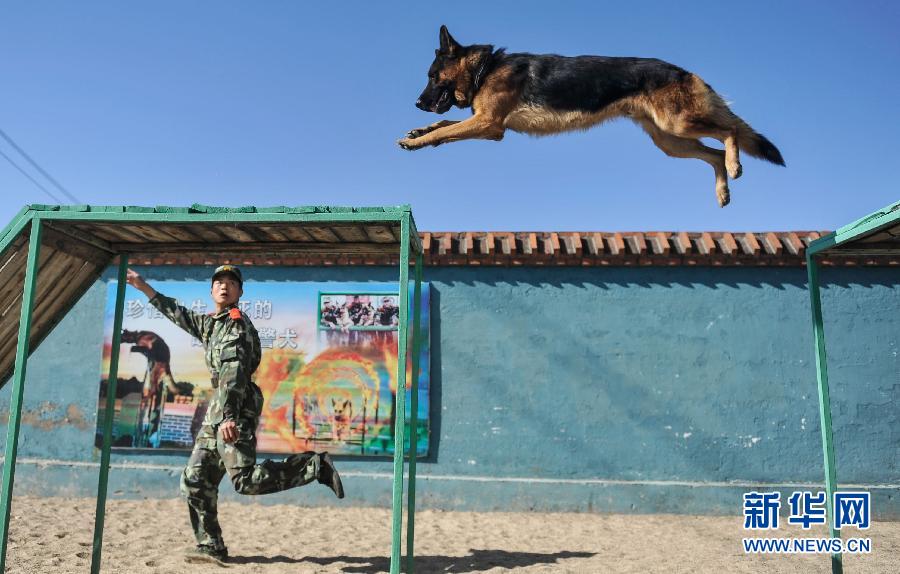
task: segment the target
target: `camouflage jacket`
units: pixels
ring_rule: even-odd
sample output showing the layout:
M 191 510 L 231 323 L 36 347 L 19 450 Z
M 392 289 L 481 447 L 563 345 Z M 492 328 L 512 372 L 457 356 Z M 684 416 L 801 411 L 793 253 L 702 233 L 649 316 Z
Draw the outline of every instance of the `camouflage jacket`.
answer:
M 215 314 L 208 315 L 195 312 L 176 303 L 173 299 L 158 293 L 149 301 L 174 323 L 202 342 L 205 349 L 205 362 L 212 376 L 214 391 L 203 425 L 217 425 L 225 420 L 237 420 L 243 409 L 250 408 L 257 411 L 263 406 L 254 397 L 255 393 L 251 386 L 251 378 L 258 367 L 261 359 L 261 348 L 258 333 L 247 316 L 236 305 Z M 260 412 L 254 412 L 258 418 Z

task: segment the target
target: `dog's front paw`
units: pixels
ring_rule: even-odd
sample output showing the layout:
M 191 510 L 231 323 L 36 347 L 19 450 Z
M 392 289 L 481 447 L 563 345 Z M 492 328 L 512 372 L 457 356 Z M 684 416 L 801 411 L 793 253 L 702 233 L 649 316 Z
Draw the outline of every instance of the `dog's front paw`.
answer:
M 411 139 L 415 139 L 425 135 L 431 131 L 429 128 L 426 127 L 422 128 L 418 128 L 410 130 L 406 135 L 406 138 Z
M 397 144 L 402 148 L 409 151 L 420 149 L 423 145 L 416 143 L 414 139 L 407 137 L 397 141 Z

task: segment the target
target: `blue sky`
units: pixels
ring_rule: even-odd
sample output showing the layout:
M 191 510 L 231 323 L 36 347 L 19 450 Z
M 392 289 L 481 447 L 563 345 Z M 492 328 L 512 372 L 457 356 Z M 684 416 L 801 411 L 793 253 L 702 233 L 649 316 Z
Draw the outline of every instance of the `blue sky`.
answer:
M 454 2 L 450 3 L 152 2 L 35 2 L 6 4 L 0 16 L 0 127 L 80 201 L 93 204 L 190 205 L 412 204 L 420 230 L 741 230 L 832 229 L 900 198 L 890 166 L 897 163 L 893 147 L 900 122 L 900 7 L 892 2 Z M 667 158 L 636 125 L 621 120 L 587 132 L 538 139 L 510 132 L 503 142 L 462 142 L 410 153 L 393 143 L 409 129 L 435 121 L 437 117 L 414 108 L 443 23 L 461 43 L 490 43 L 516 51 L 659 57 L 699 74 L 731 103 L 733 110 L 780 147 L 789 167 L 781 168 L 745 156 L 743 178 L 732 183 L 732 205 L 722 210 L 716 205 L 712 169 L 700 161 Z M 53 201 L 0 157 L 1 224 L 25 204 Z M 61 196 L 1 139 L 0 148 L 55 194 Z M 455 109 L 444 117 L 462 119 L 469 112 Z

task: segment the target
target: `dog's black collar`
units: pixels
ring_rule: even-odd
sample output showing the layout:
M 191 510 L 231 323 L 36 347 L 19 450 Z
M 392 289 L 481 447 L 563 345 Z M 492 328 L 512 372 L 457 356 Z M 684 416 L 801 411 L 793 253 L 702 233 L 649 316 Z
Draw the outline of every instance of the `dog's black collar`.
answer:
M 471 97 L 478 93 L 488 73 L 493 67 L 496 55 L 502 52 L 502 49 L 495 52 L 492 50 L 488 50 L 481 59 L 478 67 L 474 75 L 472 91 Z
M 490 54 L 482 58 L 479 66 L 475 74 L 473 85 L 473 93 L 477 93 L 480 89 L 483 83 L 488 62 L 491 58 Z

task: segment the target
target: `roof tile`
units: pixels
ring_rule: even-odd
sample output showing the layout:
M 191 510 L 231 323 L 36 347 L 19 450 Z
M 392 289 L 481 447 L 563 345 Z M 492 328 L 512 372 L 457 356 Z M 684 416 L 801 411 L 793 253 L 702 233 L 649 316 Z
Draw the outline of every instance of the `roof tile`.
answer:
M 761 248 L 755 234 L 747 232 L 739 238 L 745 253 L 752 256 L 757 256 L 761 253 Z
M 670 246 L 667 234 L 660 232 L 647 234 L 653 254 L 656 255 L 668 256 L 670 251 Z
M 592 256 L 602 255 L 604 249 L 602 235 L 599 233 L 594 232 L 584 234 L 585 242 L 589 254 Z
M 694 241 L 697 247 L 698 252 L 703 255 L 708 255 L 714 252 L 715 248 L 715 245 L 709 232 L 702 232 L 699 236 L 695 237 Z
M 672 236 L 672 242 L 675 248 L 676 252 L 683 255 L 688 253 L 691 251 L 692 247 L 690 239 L 686 232 L 680 232 Z
M 499 252 L 503 255 L 508 256 L 515 252 L 516 248 L 515 236 L 511 233 L 494 233 L 499 243 Z
M 762 243 L 768 253 L 772 255 L 779 256 L 781 255 L 783 247 L 779 237 L 774 232 L 770 232 L 763 235 L 762 239 Z
M 783 235 L 784 242 L 789 252 L 793 255 L 802 255 L 805 248 L 804 244 L 800 240 L 796 232 L 789 232 Z
M 736 254 L 738 248 L 732 234 L 727 232 L 720 235 L 722 236 L 716 239 L 719 249 L 722 254 L 731 256 Z
M 613 255 L 625 255 L 625 245 L 621 233 L 614 233 L 606 236 L 606 242 L 609 253 Z
M 625 235 L 624 240 L 628 249 L 632 254 L 640 256 L 644 255 L 647 249 L 646 242 L 642 233 L 632 233 Z

